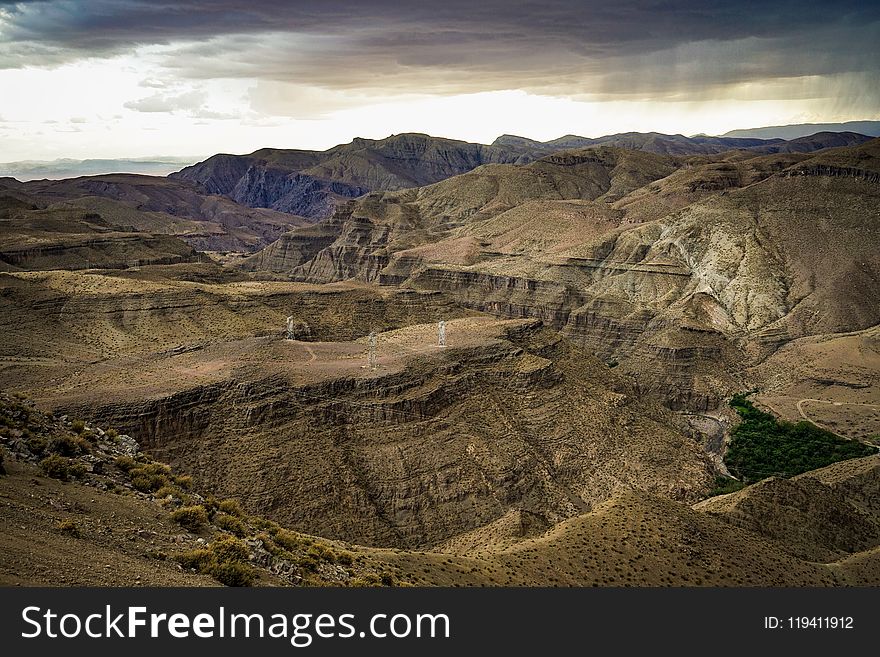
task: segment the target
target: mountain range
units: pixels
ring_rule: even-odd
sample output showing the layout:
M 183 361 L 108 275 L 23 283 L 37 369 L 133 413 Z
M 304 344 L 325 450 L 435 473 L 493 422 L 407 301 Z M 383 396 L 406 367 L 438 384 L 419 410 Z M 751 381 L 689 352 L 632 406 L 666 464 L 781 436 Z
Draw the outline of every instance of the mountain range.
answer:
M 199 161 L 199 157 L 157 157 L 153 158 L 127 159 L 89 159 L 81 160 L 65 158 L 48 161 L 24 161 L 0 163 L 0 177 L 13 177 L 21 181 L 70 178 L 89 175 L 99 175 L 113 173 L 125 173 L 164 176 L 192 163 Z
M 789 140 L 811 135 L 820 132 L 853 132 L 874 137 L 880 136 L 880 121 L 850 121 L 842 123 L 816 123 L 796 124 L 735 130 L 725 133 L 722 137 L 773 139 L 780 139 Z
M 880 422 L 880 140 L 854 133 L 821 132 L 789 141 L 629 133 L 592 140 L 569 136 L 545 144 L 507 135 L 488 146 L 411 134 L 351 142 L 326 151 L 263 149 L 247 156 L 217 155 L 168 177 L 114 174 L 50 181 L 0 180 L 0 464 L 10 473 L 0 483 L 14 527 L 0 538 L 0 582 L 45 583 L 62 574 L 71 583 L 122 583 L 136 575 L 151 584 L 247 581 L 265 584 L 672 585 L 835 585 L 880 583 L 878 509 L 872 498 L 880 469 L 875 451 Z M 219 570 L 214 560 L 234 542 L 238 566 Z M 733 466 L 730 450 L 757 460 L 746 477 Z M 746 434 L 749 413 L 760 413 L 764 434 Z M 63 571 L 59 555 L 85 554 L 83 564 Z M 119 572 L 107 573 L 95 560 L 119 560 Z M 772 442 L 788 434 L 805 439 L 793 446 Z
M 568 136 L 549 142 L 540 142 L 508 135 L 500 137 L 489 146 L 414 134 L 399 134 L 380 140 L 358 139 L 325 151 L 262 149 L 248 155 L 217 155 L 170 175 L 172 179 L 195 183 L 206 193 L 224 195 L 244 205 L 289 212 L 318 220 L 329 216 L 339 202 L 362 195 L 371 190 L 396 190 L 427 185 L 464 173 L 484 164 L 525 164 L 553 152 L 602 145 L 669 155 L 704 155 L 739 149 L 763 153 L 786 152 L 807 152 L 831 146 L 853 145 L 867 141 L 869 137 L 852 133 L 819 133 L 808 138 L 791 141 L 667 135 L 656 133 L 627 133 L 592 139 Z

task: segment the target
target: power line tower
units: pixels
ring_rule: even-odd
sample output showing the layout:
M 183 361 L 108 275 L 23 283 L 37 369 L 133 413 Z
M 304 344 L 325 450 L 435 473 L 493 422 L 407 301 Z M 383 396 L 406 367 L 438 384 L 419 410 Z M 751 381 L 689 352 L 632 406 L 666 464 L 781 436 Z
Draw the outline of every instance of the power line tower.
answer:
M 370 371 L 375 371 L 377 367 L 377 337 L 375 331 L 371 331 L 369 335 L 368 367 Z
M 446 325 L 445 321 L 441 320 L 438 324 L 438 346 L 442 347 L 446 347 Z

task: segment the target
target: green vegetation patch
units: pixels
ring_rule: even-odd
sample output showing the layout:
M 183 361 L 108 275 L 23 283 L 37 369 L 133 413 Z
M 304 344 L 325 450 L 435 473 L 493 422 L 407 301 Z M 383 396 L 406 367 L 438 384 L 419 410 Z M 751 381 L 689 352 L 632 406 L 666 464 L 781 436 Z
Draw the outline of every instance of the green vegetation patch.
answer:
M 876 454 L 876 449 L 855 440 L 848 440 L 806 421 L 794 423 L 779 420 L 774 416 L 755 407 L 745 394 L 736 394 L 729 403 L 742 418 L 742 422 L 731 431 L 731 439 L 725 462 L 730 472 L 748 484 L 772 476 L 789 477 L 808 471 L 824 467 L 836 462 Z

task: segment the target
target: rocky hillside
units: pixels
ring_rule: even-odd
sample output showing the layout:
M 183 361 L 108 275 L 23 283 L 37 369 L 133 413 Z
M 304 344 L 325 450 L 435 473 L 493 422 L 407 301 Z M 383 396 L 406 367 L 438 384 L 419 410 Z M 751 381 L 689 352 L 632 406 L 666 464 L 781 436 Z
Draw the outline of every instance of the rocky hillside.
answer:
M 852 133 L 822 133 L 791 142 L 745 138 L 669 135 L 654 133 L 626 133 L 595 138 L 586 138 L 569 135 L 546 143 L 510 135 L 502 135 L 489 146 L 416 134 L 399 134 L 380 140 L 359 139 L 324 151 L 262 149 L 248 155 L 219 154 L 170 175 L 172 179 L 196 183 L 205 193 L 224 195 L 244 205 L 302 215 L 314 221 L 329 217 L 340 204 L 371 191 L 390 191 L 429 185 L 470 171 L 481 165 L 504 163 L 523 164 L 558 151 L 602 146 L 666 155 L 710 155 L 740 149 L 761 153 L 809 152 L 827 147 L 858 144 L 870 138 Z
M 748 156 L 741 152 L 716 157 L 678 158 L 607 147 L 553 154 L 527 165 L 490 165 L 424 188 L 370 195 L 337 211 L 320 229 L 320 238 L 292 232 L 244 264 L 248 269 L 268 269 L 300 280 L 328 281 L 352 278 L 445 292 L 464 306 L 508 316 L 541 318 L 581 345 L 639 378 L 642 392 L 658 395 L 673 407 L 702 411 L 717 406 L 721 398 L 749 385 L 741 375 L 742 365 L 755 365 L 785 343 L 802 336 L 865 329 L 880 322 L 876 280 L 880 274 L 874 226 L 880 219 L 880 188 L 876 187 L 880 139 L 859 146 L 830 149 L 811 155 L 797 153 Z
M 530 155 L 527 150 L 484 145 L 417 134 L 400 134 L 381 140 L 357 139 L 322 152 L 273 149 L 264 149 L 242 156 L 220 154 L 171 175 L 173 179 L 195 182 L 208 193 L 225 195 L 241 204 L 303 215 L 316 220 L 328 216 L 342 199 L 357 197 L 373 189 L 393 190 L 430 184 L 468 171 L 485 163 L 529 161 Z
M 474 532 L 441 552 L 374 549 L 299 533 L 243 510 L 237 500 L 203 494 L 190 478 L 147 456 L 131 437 L 66 417 L 45 416 L 26 400 L 0 392 L 0 508 L 5 526 L 0 538 L 0 585 L 200 586 L 204 585 L 365 586 L 401 585 L 758 586 L 876 585 L 880 579 L 876 505 L 872 500 L 880 465 L 878 457 L 849 461 L 784 482 L 768 481 L 731 495 L 690 506 L 625 488 L 604 504 L 547 529 L 524 512 L 512 512 Z M 820 505 L 811 495 L 822 490 Z
M 44 408 L 85 417 L 132 434 L 157 457 L 191 474 L 201 486 L 238 497 L 247 509 L 304 531 L 379 546 L 431 546 L 522 508 L 549 524 L 585 511 L 626 486 L 681 500 L 695 500 L 712 485 L 715 466 L 681 419 L 658 406 L 637 400 L 631 384 L 602 362 L 572 346 L 537 321 L 501 320 L 454 305 L 443 294 L 348 283 L 324 285 L 251 281 L 206 283 L 171 277 L 182 265 L 121 273 L 35 272 L 2 275 L 3 352 L 0 356 L 0 385 L 33 395 Z M 377 331 L 377 368 L 368 369 L 366 333 Z M 438 319 L 447 320 L 448 347 L 436 347 Z M 285 340 L 285 317 L 293 316 L 294 340 Z
M 880 481 L 880 457 L 870 457 L 842 462 L 788 479 L 768 479 L 735 493 L 707 500 L 697 505 L 697 509 L 722 519 L 733 526 L 746 528 L 784 546 L 786 550 L 806 560 L 826 563 L 847 558 L 854 553 L 872 550 L 880 546 L 880 503 L 876 495 Z
M 3 382 L 34 393 L 45 406 L 112 424 L 138 437 L 158 457 L 193 474 L 199 484 L 238 497 L 248 509 L 302 530 L 371 545 L 426 547 L 498 518 L 520 506 L 552 523 L 585 511 L 627 485 L 682 500 L 695 499 L 711 484 L 714 468 L 676 417 L 627 393 L 628 385 L 601 362 L 572 348 L 535 322 L 500 321 L 485 316 L 471 318 L 430 294 L 350 289 L 326 290 L 294 284 L 208 286 L 185 283 L 146 285 L 93 276 L 116 290 L 70 288 L 79 274 L 48 277 L 17 275 L 9 290 L 21 315 L 37 315 L 20 330 L 10 325 L 10 361 L 0 373 Z M 381 326 L 381 309 L 399 328 L 379 333 L 378 369 L 366 369 L 366 338 L 342 338 L 348 332 Z M 36 329 L 41 314 L 52 314 L 50 284 L 71 312 L 72 322 Z M 436 324 L 412 324 L 431 316 L 448 319 L 449 348 L 436 348 Z M 281 340 L 284 314 L 294 314 L 300 340 Z M 256 325 L 273 314 L 278 323 L 274 332 L 260 337 Z M 180 315 L 200 316 L 201 326 L 179 323 Z M 120 327 L 112 309 L 122 306 L 125 319 Z M 206 314 L 183 310 L 183 299 Z M 74 384 L 85 377 L 93 383 L 88 388 Z
M 120 269 L 159 264 L 190 263 L 202 261 L 206 258 L 183 241 L 173 236 L 139 231 L 131 227 L 126 228 L 109 224 L 101 214 L 90 212 L 74 207 L 53 207 L 39 210 L 23 196 L 17 198 L 0 194 L 0 271 L 14 271 L 64 269 Z
M 304 219 L 294 215 L 241 205 L 223 196 L 206 194 L 194 185 L 159 177 L 124 174 L 113 174 L 54 181 L 45 180 L 22 183 L 7 178 L 0 186 L 4 197 L 15 198 L 37 209 L 74 209 L 101 216 L 106 223 L 123 229 L 175 236 L 200 250 L 217 251 L 255 251 L 269 243 L 288 230 L 307 223 Z
M 346 545 L 293 532 L 263 518 L 246 514 L 235 499 L 218 500 L 195 489 L 191 477 L 173 472 L 168 465 L 152 460 L 131 437 L 64 416 L 45 415 L 27 400 L 0 392 L 0 508 L 5 525 L 0 542 L 0 585 L 207 586 L 222 584 L 233 586 L 364 586 L 403 585 L 421 582 L 361 550 L 353 553 Z

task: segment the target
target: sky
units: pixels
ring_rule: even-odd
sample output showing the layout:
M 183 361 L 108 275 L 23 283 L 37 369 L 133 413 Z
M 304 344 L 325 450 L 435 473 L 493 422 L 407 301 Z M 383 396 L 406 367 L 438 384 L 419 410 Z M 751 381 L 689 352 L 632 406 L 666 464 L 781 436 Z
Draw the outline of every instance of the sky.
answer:
M 568 133 L 592 137 L 626 131 L 722 134 L 731 129 L 795 123 L 880 119 L 880 3 L 873 0 L 742 2 L 659 0 L 574 1 L 446 0 L 439 2 L 392 0 L 213 0 L 75 0 L 0 2 L 0 160 L 211 155 L 216 152 L 247 153 L 262 147 L 323 149 L 356 137 L 379 138 L 407 131 L 488 143 L 505 132 L 547 141 Z

